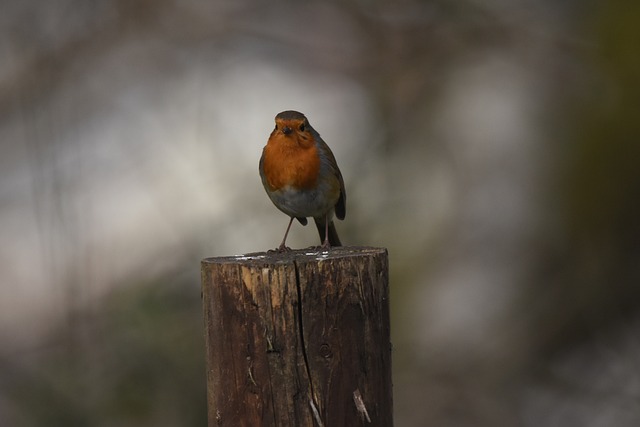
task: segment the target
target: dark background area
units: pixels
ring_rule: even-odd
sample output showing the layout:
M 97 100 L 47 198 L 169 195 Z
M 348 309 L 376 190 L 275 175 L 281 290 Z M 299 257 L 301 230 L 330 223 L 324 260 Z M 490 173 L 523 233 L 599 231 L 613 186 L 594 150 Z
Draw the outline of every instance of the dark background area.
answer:
M 397 426 L 640 426 L 640 61 L 640 4 L 627 1 L 398 1 L 219 2 L 158 0 L 30 1 L 3 0 L 0 13 L 0 303 L 0 426 L 202 426 L 206 424 L 204 353 L 199 268 L 201 258 L 261 251 L 277 246 L 289 220 L 272 206 L 263 190 L 256 168 L 277 112 L 291 108 L 304 112 L 334 151 L 344 176 L 348 195 L 347 219 L 336 225 L 345 244 L 388 247 L 390 253 L 395 417 Z M 317 244 L 316 230 L 295 224 L 288 243 L 295 248 Z

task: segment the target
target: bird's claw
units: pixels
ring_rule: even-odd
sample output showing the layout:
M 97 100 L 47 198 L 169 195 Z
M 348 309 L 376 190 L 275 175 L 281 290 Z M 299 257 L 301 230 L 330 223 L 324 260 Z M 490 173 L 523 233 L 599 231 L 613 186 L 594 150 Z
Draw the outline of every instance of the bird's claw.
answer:
M 280 253 L 291 252 L 292 250 L 291 248 L 284 245 L 282 245 L 274 249 L 270 249 L 266 252 L 269 253 Z

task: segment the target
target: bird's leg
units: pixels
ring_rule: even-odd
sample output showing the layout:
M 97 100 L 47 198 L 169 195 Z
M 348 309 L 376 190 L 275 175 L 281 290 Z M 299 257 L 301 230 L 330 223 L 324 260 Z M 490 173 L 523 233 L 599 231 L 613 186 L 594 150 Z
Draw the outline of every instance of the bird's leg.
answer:
M 323 244 L 322 242 L 322 247 L 323 249 L 327 249 L 330 248 L 330 244 L 328 235 L 329 229 L 329 225 L 328 227 L 329 221 L 329 214 L 325 215 L 325 238 Z
M 291 217 L 290 221 L 286 230 L 283 240 L 277 249 L 279 253 L 280 252 L 283 252 L 291 249 L 287 247 L 286 247 L 285 243 L 291 226 L 294 219 L 294 217 Z

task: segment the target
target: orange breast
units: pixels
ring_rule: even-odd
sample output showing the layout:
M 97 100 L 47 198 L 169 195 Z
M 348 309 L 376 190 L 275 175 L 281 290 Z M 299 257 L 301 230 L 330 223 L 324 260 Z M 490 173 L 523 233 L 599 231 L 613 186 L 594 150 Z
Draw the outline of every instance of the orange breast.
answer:
M 286 186 L 290 186 L 301 190 L 314 188 L 317 184 L 320 165 L 318 150 L 315 143 L 300 145 L 294 136 L 287 136 L 273 133 L 264 149 L 263 171 L 268 185 L 272 191 L 276 191 Z

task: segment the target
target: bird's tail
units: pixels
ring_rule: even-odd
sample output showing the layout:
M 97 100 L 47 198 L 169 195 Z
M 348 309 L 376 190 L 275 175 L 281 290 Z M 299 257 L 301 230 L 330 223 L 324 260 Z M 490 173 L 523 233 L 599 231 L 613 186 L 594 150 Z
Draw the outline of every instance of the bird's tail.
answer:
M 338 246 L 342 246 L 341 242 L 337 233 L 333 220 L 330 220 L 328 227 L 328 233 L 329 243 L 331 247 Z M 325 220 L 315 220 L 315 223 L 318 230 L 320 237 L 320 241 L 323 245 L 325 238 Z

